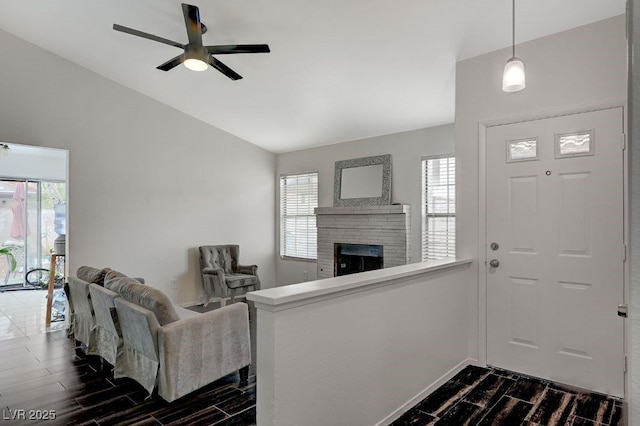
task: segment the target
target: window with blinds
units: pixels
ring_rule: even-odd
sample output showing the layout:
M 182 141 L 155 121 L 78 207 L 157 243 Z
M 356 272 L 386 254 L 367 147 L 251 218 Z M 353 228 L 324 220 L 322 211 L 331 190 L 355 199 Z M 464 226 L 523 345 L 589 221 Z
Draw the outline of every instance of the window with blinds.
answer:
M 422 187 L 423 191 L 422 214 L 422 261 L 434 259 L 441 259 L 447 257 L 455 257 L 455 156 L 439 157 L 426 158 L 422 160 Z
M 316 217 L 313 210 L 318 206 L 318 172 L 306 173 L 284 175 L 280 177 L 280 253 L 282 257 L 287 257 L 309 259 L 317 259 L 317 240 Z

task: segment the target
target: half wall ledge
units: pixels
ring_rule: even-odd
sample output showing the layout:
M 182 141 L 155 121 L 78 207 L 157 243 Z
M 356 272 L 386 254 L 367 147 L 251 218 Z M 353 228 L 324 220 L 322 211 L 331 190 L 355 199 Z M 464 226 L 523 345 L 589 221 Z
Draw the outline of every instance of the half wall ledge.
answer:
M 286 310 L 331 299 L 369 290 L 380 287 L 392 285 L 404 279 L 419 275 L 428 275 L 463 266 L 469 266 L 474 260 L 470 258 L 455 259 L 451 258 L 410 264 L 395 267 L 336 277 L 273 288 L 247 293 L 247 299 L 254 302 L 256 308 L 268 311 L 275 312 Z

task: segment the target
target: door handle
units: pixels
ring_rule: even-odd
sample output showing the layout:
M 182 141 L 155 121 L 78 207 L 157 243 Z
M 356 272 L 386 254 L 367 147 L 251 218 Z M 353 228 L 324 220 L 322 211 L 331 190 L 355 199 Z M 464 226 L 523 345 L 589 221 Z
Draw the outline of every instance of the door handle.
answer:
M 490 266 L 496 268 L 500 265 L 500 262 L 496 259 L 492 259 L 489 263 Z

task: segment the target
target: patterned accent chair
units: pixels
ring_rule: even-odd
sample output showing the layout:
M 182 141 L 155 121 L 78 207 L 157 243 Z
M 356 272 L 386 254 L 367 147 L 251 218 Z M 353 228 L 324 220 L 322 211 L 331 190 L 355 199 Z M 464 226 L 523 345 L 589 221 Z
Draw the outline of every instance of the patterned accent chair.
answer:
M 226 300 L 230 299 L 233 304 L 236 297 L 244 295 L 249 291 L 255 291 L 260 289 L 260 282 L 257 272 L 257 265 L 239 265 L 239 245 L 215 245 L 213 246 L 201 246 L 199 247 L 203 284 L 205 295 L 205 307 L 213 297 L 219 298 L 222 307 L 226 305 Z

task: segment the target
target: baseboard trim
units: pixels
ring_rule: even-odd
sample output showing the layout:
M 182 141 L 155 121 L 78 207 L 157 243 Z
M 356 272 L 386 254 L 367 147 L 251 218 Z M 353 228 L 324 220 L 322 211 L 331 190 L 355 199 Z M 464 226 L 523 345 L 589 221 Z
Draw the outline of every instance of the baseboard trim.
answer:
M 467 365 L 478 365 L 478 360 L 470 358 L 467 358 L 455 366 L 433 382 L 418 394 L 375 425 L 376 426 L 385 426 L 389 425 L 402 416 L 403 414 L 416 405 L 439 387 L 455 376 L 458 373 L 464 369 Z

